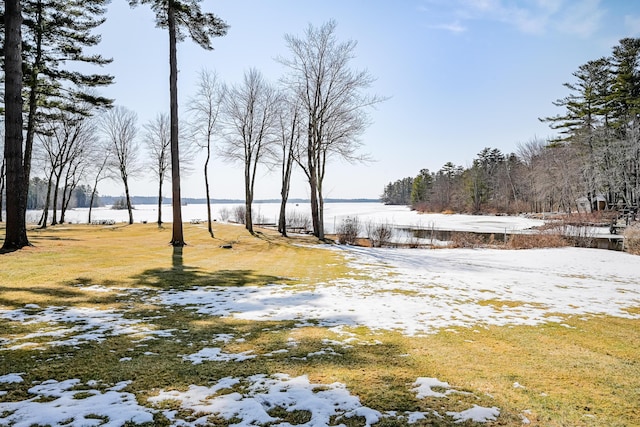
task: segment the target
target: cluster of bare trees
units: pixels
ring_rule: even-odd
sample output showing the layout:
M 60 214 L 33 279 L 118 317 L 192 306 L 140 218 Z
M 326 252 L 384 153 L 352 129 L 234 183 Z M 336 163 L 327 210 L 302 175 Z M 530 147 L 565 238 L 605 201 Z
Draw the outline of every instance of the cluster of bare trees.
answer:
M 67 134 L 68 122 L 76 123 L 76 128 L 98 108 L 109 107 L 113 101 L 96 95 L 92 89 L 112 83 L 112 75 L 88 74 L 64 68 L 68 64 L 79 63 L 102 65 L 112 61 L 97 54 L 86 54 L 85 48 L 96 46 L 101 38 L 92 32 L 104 22 L 107 0 L 7 0 L 0 22 L 4 57 L 5 86 L 4 101 L 5 141 L 3 163 L 6 178 L 7 222 L 3 250 L 19 249 L 29 244 L 26 232 L 26 206 L 36 134 L 42 136 L 43 145 L 50 147 L 52 153 L 49 159 L 51 181 L 55 177 L 54 195 L 66 169 L 65 182 L 81 175 L 80 166 L 69 159 L 71 146 L 78 150 L 82 146 L 77 137 Z M 129 5 L 149 4 L 156 17 L 157 26 L 168 30 L 170 69 L 170 148 L 174 221 L 171 245 L 184 246 L 181 218 L 180 187 L 180 162 L 178 146 L 177 73 L 177 42 L 185 39 L 187 35 L 201 47 L 212 50 L 211 38 L 226 35 L 228 25 L 214 14 L 201 12 L 199 0 L 131 0 Z M 120 176 L 126 187 L 129 171 L 121 167 L 132 153 L 124 152 L 123 142 L 132 138 L 131 126 L 117 120 L 125 116 L 119 111 L 108 126 L 109 117 L 102 120 L 104 134 L 108 136 L 111 157 L 118 158 Z M 94 181 L 96 185 L 100 178 L 99 172 Z M 63 207 L 66 192 L 62 191 Z M 57 221 L 54 209 L 53 223 Z M 101 170 L 108 166 L 104 161 Z M 130 222 L 133 216 L 129 208 Z M 23 121 L 23 109 L 26 113 Z
M 383 98 L 368 95 L 366 91 L 374 81 L 367 72 L 354 70 L 349 66 L 356 47 L 355 41 L 339 42 L 335 36 L 336 23 L 331 21 L 317 28 L 310 25 L 302 37 L 286 35 L 285 39 L 291 55 L 277 59 L 286 69 L 285 75 L 276 83 L 268 82 L 258 69 L 247 70 L 241 82 L 228 85 L 220 82 L 211 73 L 203 72 L 198 92 L 190 108 L 196 113 L 199 145 L 206 148 L 208 160 L 212 141 L 219 139 L 221 156 L 243 165 L 245 194 L 245 227 L 253 233 L 252 205 L 258 167 L 262 165 L 280 170 L 281 176 L 281 207 L 278 226 L 281 233 L 286 236 L 286 205 L 289 194 L 293 167 L 297 166 L 304 172 L 309 182 L 313 230 L 317 237 L 324 238 L 323 219 L 324 206 L 323 185 L 329 160 L 338 157 L 353 162 L 367 160 L 358 151 L 361 145 L 359 139 L 368 122 L 367 108 L 381 102 Z M 208 198 L 208 179 L 205 174 Z
M 176 92 L 175 43 L 185 37 L 184 31 L 204 48 L 211 49 L 210 38 L 226 34 L 227 25 L 214 15 L 201 13 L 196 0 L 167 2 L 160 0 L 131 0 L 131 6 L 148 2 L 156 14 L 158 26 L 169 29 L 171 69 L 170 84 L 171 100 L 169 116 L 161 114 L 143 126 L 144 133 L 140 140 L 136 113 L 89 92 L 76 90 L 85 79 L 97 86 L 111 83 L 111 76 L 78 77 L 62 72 L 71 82 L 66 86 L 52 79 L 56 94 L 41 93 L 45 88 L 35 84 L 31 91 L 47 101 L 54 95 L 57 102 L 34 104 L 34 115 L 28 115 L 26 153 L 12 151 L 23 146 L 22 139 L 14 141 L 8 136 L 2 168 L 12 172 L 1 175 L 0 186 L 5 187 L 5 181 L 20 182 L 27 185 L 13 186 L 6 199 L 13 207 L 19 200 L 26 201 L 33 153 L 49 187 L 41 221 L 43 227 L 47 226 L 49 209 L 53 209 L 51 224 L 64 223 L 64 214 L 74 189 L 81 182 L 92 183 L 91 207 L 100 181 L 108 178 L 121 180 L 130 223 L 134 222 L 129 189 L 130 179 L 138 175 L 142 167 L 153 172 L 158 185 L 158 226 L 162 224 L 162 188 L 167 176 L 171 172 L 174 230 L 171 243 L 175 246 L 184 246 L 180 210 L 180 172 L 188 168 L 197 149 L 205 151 L 204 175 L 206 196 L 210 202 L 209 164 L 215 144 L 224 159 L 241 163 L 244 168 L 246 228 L 253 233 L 252 205 L 258 168 L 262 166 L 280 170 L 282 204 L 278 230 L 287 235 L 286 207 L 293 169 L 298 166 L 306 175 L 310 188 L 313 229 L 316 236 L 324 239 L 324 206 L 323 185 L 329 161 L 337 156 L 352 162 L 367 160 L 358 151 L 361 145 L 359 138 L 368 124 L 367 109 L 383 100 L 365 93 L 374 80 L 367 72 L 350 68 L 357 42 L 336 40 L 336 23 L 331 21 L 317 28 L 310 24 L 303 36 L 286 35 L 285 40 L 291 55 L 277 59 L 287 70 L 278 82 L 268 82 L 259 70 L 250 68 L 239 83 L 225 84 L 213 73 L 205 70 L 201 73 L 196 94 L 189 102 L 190 121 L 179 133 Z M 77 48 L 74 58 L 84 58 L 87 62 L 102 64 L 111 61 L 98 56 L 82 56 L 82 47 L 95 45 L 100 38 L 85 33 L 101 24 L 104 0 L 93 0 L 92 9 L 85 13 L 93 19 L 82 35 L 71 40 Z M 8 209 L 7 238 L 13 239 L 7 248 L 18 248 L 27 244 L 24 222 L 15 222 L 13 215 L 24 217 L 25 209 Z M 55 49 L 56 34 L 39 34 L 37 27 L 27 27 L 33 30 L 33 41 L 44 53 Z M 7 131 L 22 130 L 22 117 L 10 116 L 11 106 L 6 96 Z M 7 69 L 5 82 L 8 96 L 24 81 L 21 75 L 10 76 Z M 32 0 L 35 19 L 49 19 L 42 4 Z M 21 26 L 22 22 L 16 16 L 15 21 L 6 18 L 6 34 Z M 146 147 L 148 162 L 141 163 L 141 139 Z M 33 59 L 33 71 L 40 69 L 37 55 Z M 15 160 L 22 169 L 8 165 Z M 213 235 L 209 210 L 209 232 Z M 31 105 L 18 96 L 19 103 Z M 82 10 L 83 2 L 73 6 Z M 59 64 L 49 57 L 53 67 Z M 20 0 L 12 3 L 19 9 Z M 12 63 L 7 55 L 6 67 Z M 9 18 L 10 7 L 4 17 Z
M 553 103 L 564 110 L 557 116 L 541 119 L 560 132 L 558 138 L 546 141 L 534 140 L 519 146 L 517 153 L 505 155 L 496 149 L 483 149 L 469 168 L 456 167 L 449 163 L 435 174 L 426 170 L 415 176 L 387 184 L 381 197 L 384 202 L 407 204 L 419 209 L 435 211 L 448 210 L 469 212 L 574 211 L 580 208 L 595 209 L 623 207 L 637 209 L 640 196 L 640 38 L 624 38 L 614 47 L 611 56 L 587 62 L 572 74 L 576 81 L 563 85 L 570 91 L 569 95 Z

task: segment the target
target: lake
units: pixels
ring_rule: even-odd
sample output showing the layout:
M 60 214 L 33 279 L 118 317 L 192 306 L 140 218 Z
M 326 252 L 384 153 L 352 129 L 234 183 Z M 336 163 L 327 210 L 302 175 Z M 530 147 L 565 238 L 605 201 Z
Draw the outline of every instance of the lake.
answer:
M 370 222 L 391 224 L 398 228 L 415 228 L 477 232 L 490 232 L 501 233 L 527 229 L 536 226 L 542 225 L 544 221 L 518 216 L 490 216 L 455 214 L 422 214 L 403 206 L 386 205 L 376 202 L 334 202 L 325 204 L 325 232 L 331 235 L 344 219 L 357 217 L 362 225 Z M 254 223 L 277 223 L 280 203 L 254 203 Z M 92 220 L 113 220 L 117 223 L 128 222 L 128 214 L 126 210 L 115 210 L 108 206 L 92 209 Z M 133 212 L 134 222 L 157 222 L 158 206 L 154 204 L 137 204 Z M 182 219 L 187 223 L 196 220 L 206 221 L 207 215 L 206 204 L 189 204 L 182 207 Z M 227 212 L 233 219 L 233 211 L 242 203 L 216 203 L 211 205 L 213 218 L 218 221 L 222 220 Z M 289 203 L 287 207 L 287 216 L 311 217 L 309 203 Z M 71 223 L 87 223 L 89 208 L 68 209 L 65 220 Z M 172 222 L 172 206 L 165 203 L 162 207 L 162 222 Z M 42 211 L 27 211 L 27 222 L 36 223 L 41 215 Z

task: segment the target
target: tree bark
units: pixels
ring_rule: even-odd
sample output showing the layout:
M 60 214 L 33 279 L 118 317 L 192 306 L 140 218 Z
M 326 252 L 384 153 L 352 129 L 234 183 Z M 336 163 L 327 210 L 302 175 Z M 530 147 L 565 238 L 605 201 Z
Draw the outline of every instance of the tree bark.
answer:
M 133 210 L 131 202 L 130 193 L 129 191 L 128 180 L 124 178 L 125 193 L 127 209 L 128 210 L 129 222 L 130 225 L 134 223 L 132 210 Z
M 2 212 L 3 210 L 3 196 L 5 188 L 5 161 L 3 156 L 1 163 L 0 161 L 0 222 L 3 222 L 3 216 Z
M 310 121 L 308 133 L 307 154 L 308 176 L 310 187 L 310 200 L 312 220 L 313 229 L 313 233 L 316 237 L 320 238 L 319 216 L 318 199 L 317 174 L 317 169 L 315 161 L 315 147 L 313 139 L 313 133 L 314 131 Z
M 25 188 L 23 156 L 22 145 L 23 141 L 22 130 L 23 121 L 22 116 L 23 101 L 22 96 L 22 67 L 21 44 L 22 40 L 21 31 L 22 18 L 20 0 L 6 0 L 4 21 L 5 27 L 5 45 L 4 49 L 5 61 L 5 145 L 4 154 L 6 163 L 7 199 L 5 240 L 2 248 L 6 251 L 16 250 L 29 245 L 26 230 L 26 199 L 27 188 Z
M 245 161 L 245 228 L 250 232 L 248 233 L 254 234 L 253 225 L 252 209 L 253 193 L 250 179 L 251 173 L 251 167 L 250 158 Z
M 157 222 L 158 228 L 162 228 L 162 207 L 163 195 L 162 197 L 163 174 L 159 172 L 159 177 L 158 198 L 158 213 Z
M 176 28 L 174 2 L 169 0 L 168 13 L 169 47 L 170 77 L 170 125 L 171 155 L 172 183 L 172 200 L 173 216 L 172 239 L 170 243 L 175 247 L 181 247 L 185 245 L 183 233 L 181 205 L 180 170 L 178 138 L 178 108 L 177 85 L 177 73 Z
M 210 196 L 210 190 L 208 172 L 208 166 L 210 159 L 211 152 L 210 143 L 210 136 L 208 136 L 207 145 L 207 153 L 206 158 L 204 164 L 204 172 L 205 186 L 207 209 L 207 213 L 208 229 L 209 233 L 212 238 L 214 237 L 214 232 L 212 226 L 212 218 Z
M 281 197 L 281 202 L 279 214 L 278 230 L 283 237 L 287 237 L 286 211 L 286 207 L 289 195 L 290 187 L 290 183 L 292 168 L 292 158 L 293 157 L 289 156 L 285 165 L 283 172 L 282 180 Z
M 58 194 L 60 181 L 60 177 L 57 173 L 54 188 L 52 208 L 52 220 L 51 225 L 58 225 L 57 216 Z
M 48 215 L 49 209 L 51 202 L 51 188 L 53 180 L 53 172 L 51 172 L 48 178 L 47 183 L 47 190 L 43 212 L 40 221 L 39 226 L 43 229 L 47 228 Z

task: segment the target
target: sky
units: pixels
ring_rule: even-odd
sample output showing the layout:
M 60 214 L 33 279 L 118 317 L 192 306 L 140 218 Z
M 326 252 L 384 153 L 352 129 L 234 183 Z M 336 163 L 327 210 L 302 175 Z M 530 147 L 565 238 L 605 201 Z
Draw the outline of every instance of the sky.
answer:
M 216 72 L 225 84 L 240 83 L 243 73 L 254 66 L 274 83 L 286 72 L 274 58 L 288 55 L 284 34 L 302 36 L 309 24 L 318 27 L 330 20 L 336 20 L 339 41 L 357 41 L 352 69 L 368 71 L 375 80 L 368 93 L 388 98 L 370 111 L 371 124 L 361 137 L 362 150 L 372 161 L 355 165 L 336 159 L 329 166 L 325 180 L 325 198 L 378 198 L 387 183 L 416 174 L 422 169 L 437 171 L 447 162 L 467 167 L 484 147 L 498 148 L 505 153 L 517 152 L 518 145 L 555 135 L 552 130 L 538 119 L 562 113 L 552 102 L 569 94 L 562 83 L 574 81 L 572 73 L 588 61 L 607 56 L 622 37 L 640 37 L 640 3 L 626 0 L 404 0 L 400 1 L 362 0 L 326 0 L 321 3 L 292 0 L 203 0 L 202 10 L 215 13 L 230 25 L 228 35 L 213 40 L 214 51 L 205 51 L 188 39 L 178 45 L 179 90 L 180 112 L 186 112 L 189 98 L 195 95 L 197 75 L 203 68 Z M 98 51 L 114 61 L 102 70 L 115 76 L 115 84 L 100 91 L 118 104 L 137 112 L 140 127 L 161 113 L 168 113 L 168 34 L 155 26 L 154 16 L 147 5 L 130 10 L 127 1 L 115 0 L 108 7 L 107 22 L 98 29 L 103 38 Z M 212 198 L 244 198 L 242 165 L 226 163 L 216 155 L 210 170 Z M 182 197 L 205 197 L 202 166 L 203 152 L 193 165 L 194 172 L 182 178 Z M 279 198 L 279 171 L 263 169 L 258 172 L 255 198 Z M 150 176 L 140 175 L 131 184 L 133 195 L 157 195 L 157 185 Z M 308 185 L 302 173 L 295 174 L 291 197 L 309 197 Z M 122 183 L 104 180 L 98 187 L 102 195 L 123 195 Z M 168 182 L 164 194 L 170 194 Z

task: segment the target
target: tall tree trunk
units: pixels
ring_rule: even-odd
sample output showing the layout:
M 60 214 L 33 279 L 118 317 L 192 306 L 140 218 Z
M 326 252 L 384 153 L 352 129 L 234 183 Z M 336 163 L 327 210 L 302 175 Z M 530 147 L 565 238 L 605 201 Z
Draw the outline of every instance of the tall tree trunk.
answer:
M 178 139 L 178 110 L 177 87 L 177 72 L 176 31 L 175 13 L 174 8 L 175 6 L 173 1 L 169 0 L 168 15 L 169 45 L 170 77 L 170 132 L 171 154 L 172 188 L 172 200 L 173 216 L 172 239 L 170 243 L 174 246 L 180 247 L 185 245 L 183 233 L 181 205 L 180 170 Z
M 308 133 L 307 154 L 308 174 L 308 178 L 310 186 L 310 200 L 313 229 L 313 233 L 317 238 L 320 235 L 319 218 L 317 186 L 317 167 L 315 163 L 315 147 L 313 139 L 313 134 L 314 130 L 310 122 Z
M 291 177 L 295 160 L 294 157 L 294 146 L 297 142 L 296 134 L 297 130 L 297 114 L 295 114 L 292 121 L 291 134 L 289 141 L 284 145 L 282 178 L 281 195 L 281 203 L 279 215 L 278 229 L 283 237 L 287 237 L 287 230 L 286 207 L 290 191 L 291 181 Z
M 43 213 L 39 222 L 40 228 L 47 228 L 48 215 L 49 209 L 51 202 L 51 188 L 53 180 L 53 172 L 51 172 L 48 178 L 47 185 L 47 191 L 45 199 L 45 205 L 44 203 Z
M 6 0 L 4 21 L 5 27 L 5 44 L 4 48 L 5 62 L 5 146 L 4 153 L 6 164 L 7 207 L 6 212 L 6 231 L 3 250 L 15 250 L 29 245 L 26 230 L 26 194 L 22 145 L 23 141 L 22 132 L 22 108 L 23 104 L 22 95 L 22 68 L 21 45 L 22 39 L 21 32 L 22 18 L 20 0 Z
M 324 199 L 322 194 L 322 190 L 321 181 L 319 181 L 317 188 L 317 208 L 318 224 L 318 228 L 317 237 L 323 241 L 325 237 L 324 228 Z
M 94 186 L 91 193 L 89 207 L 87 224 L 91 224 L 92 210 L 95 198 L 96 192 L 96 186 Z
M 316 171 L 318 177 L 316 182 L 318 197 L 318 239 L 324 240 L 325 236 L 324 229 L 324 208 L 323 185 L 326 169 L 326 157 L 327 151 L 318 144 L 317 152 Z
M 53 196 L 52 211 L 52 218 L 51 225 L 58 225 L 57 216 L 58 194 L 60 179 L 59 175 L 56 174 L 56 178 L 55 183 Z
M 279 213 L 278 230 L 283 237 L 287 237 L 286 209 L 287 202 L 289 197 L 290 183 L 291 167 L 288 165 L 283 178 L 281 193 L 281 203 Z
M 158 228 L 162 228 L 162 204 L 163 198 L 162 193 L 163 177 L 163 173 L 159 173 L 159 178 L 158 199 L 158 213 L 157 222 Z
M 204 164 L 204 172 L 205 186 L 207 209 L 207 213 L 208 229 L 209 233 L 212 238 L 214 237 L 214 232 L 212 226 L 212 215 L 211 211 L 210 190 L 208 172 L 208 166 L 210 159 L 210 151 L 211 153 L 210 144 L 210 135 L 207 142 L 207 153 L 206 158 Z
M 105 156 L 103 162 L 97 172 L 92 191 L 90 199 L 88 218 L 88 224 L 92 223 L 91 222 L 92 210 L 95 198 L 97 191 L 97 186 L 100 180 L 100 176 L 107 163 L 109 157 Z
M 5 164 L 4 155 L 0 164 L 0 222 L 4 221 L 3 220 L 3 198 L 5 186 Z
M 132 209 L 133 211 L 130 195 L 128 183 L 128 179 L 125 178 L 123 181 L 124 181 L 125 191 L 126 202 L 128 213 L 129 219 L 129 223 L 130 225 L 134 223 Z
M 253 226 L 252 209 L 253 194 L 250 179 L 251 173 L 250 175 L 251 168 L 250 162 L 248 159 L 245 163 L 245 228 L 252 234 L 254 234 Z
M 65 215 L 71 199 L 73 191 L 75 187 L 72 182 L 70 184 L 69 180 L 70 180 L 71 167 L 70 165 L 65 176 L 65 180 L 62 193 L 62 198 L 60 210 L 60 219 L 59 223 L 64 225 L 65 221 Z

